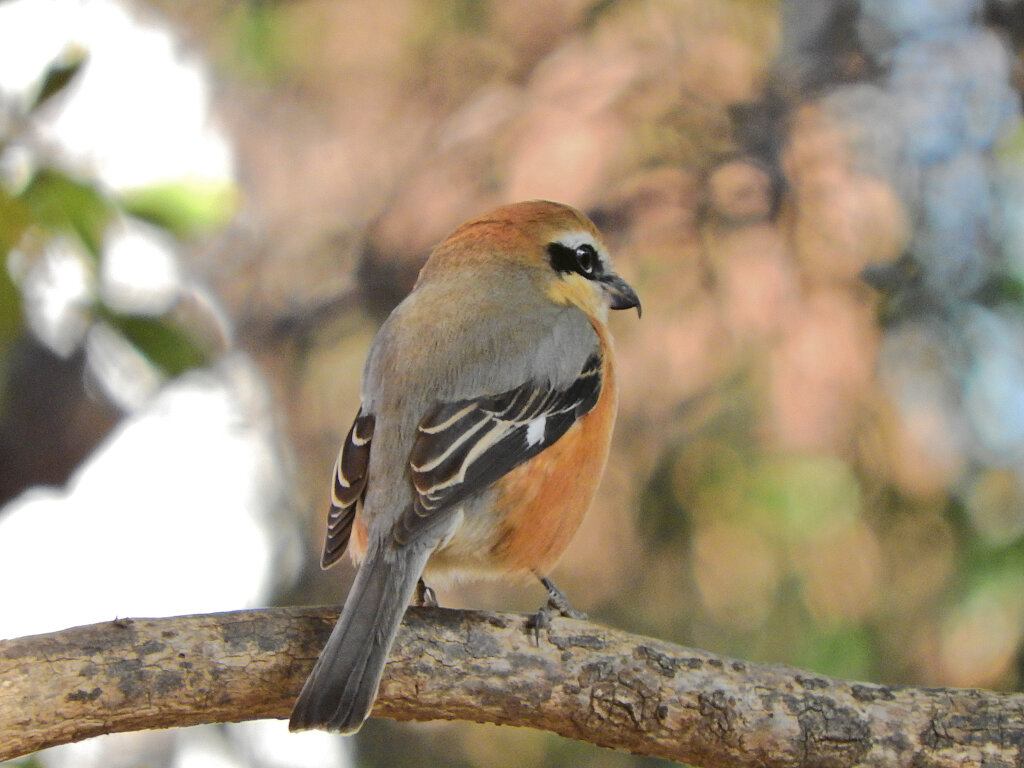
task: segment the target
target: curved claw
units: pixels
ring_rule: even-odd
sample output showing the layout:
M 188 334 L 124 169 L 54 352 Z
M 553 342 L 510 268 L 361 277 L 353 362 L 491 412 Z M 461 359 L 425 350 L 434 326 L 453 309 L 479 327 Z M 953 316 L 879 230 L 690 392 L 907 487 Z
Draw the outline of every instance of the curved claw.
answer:
M 558 616 L 580 620 L 587 620 L 587 615 L 573 608 L 565 594 L 558 589 L 548 577 L 540 577 L 541 582 L 548 592 L 548 602 L 540 611 L 557 612 Z
M 527 629 L 533 631 L 535 642 L 539 642 L 539 635 L 540 631 L 550 626 L 552 618 L 561 617 L 587 621 L 587 615 L 573 608 L 568 599 L 554 584 L 549 578 L 538 574 L 539 579 L 548 593 L 548 601 L 536 613 L 531 616 L 527 623 Z

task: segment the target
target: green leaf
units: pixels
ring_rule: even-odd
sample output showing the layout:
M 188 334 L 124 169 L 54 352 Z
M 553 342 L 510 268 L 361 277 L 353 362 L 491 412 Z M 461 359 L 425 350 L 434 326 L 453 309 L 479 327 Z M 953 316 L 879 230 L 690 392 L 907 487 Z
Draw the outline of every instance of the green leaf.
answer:
M 18 199 L 10 195 L 7 191 L 0 187 L 0 265 L 6 273 L 5 257 L 18 243 L 31 222 L 31 214 L 27 207 Z
M 804 647 L 798 650 L 794 663 L 822 674 L 857 680 L 872 679 L 874 670 L 874 644 L 869 630 L 859 626 L 848 626 L 831 631 L 811 632 L 805 638 Z
M 7 266 L 6 254 L 0 254 L 0 412 L 6 408 L 6 388 L 8 376 L 7 368 L 9 356 L 13 342 L 21 335 L 23 323 L 22 301 L 20 292 L 11 279 Z
M 16 758 L 5 764 L 5 768 L 44 768 L 44 765 L 36 754 L 34 754 L 19 758 Z
M 108 314 L 107 320 L 124 335 L 127 340 L 168 377 L 174 377 L 187 371 L 201 366 L 207 362 L 207 353 L 180 326 L 165 318 Z
M 275 3 L 251 2 L 240 5 L 240 17 L 236 22 L 234 30 L 233 63 L 245 74 L 267 81 L 277 80 L 289 69 L 295 57 L 295 49 L 289 46 L 289 37 L 284 12 Z
M 6 259 L 0 256 L 0 355 L 3 350 L 12 340 L 20 335 L 23 323 L 22 300 L 20 292 L 11 279 L 6 266 Z
M 838 458 L 826 456 L 768 456 L 753 469 L 747 491 L 747 500 L 751 524 L 757 524 L 767 533 L 787 541 L 799 541 L 814 537 L 822 528 L 836 522 L 850 521 L 860 515 L 861 497 L 859 482 L 850 467 Z
M 126 191 L 120 194 L 119 199 L 125 210 L 131 215 L 168 231 L 181 239 L 189 239 L 205 235 L 225 223 L 233 214 L 236 207 L 236 193 L 233 185 L 225 181 L 190 178 L 172 181 Z
M 98 260 L 100 255 L 105 231 L 115 212 L 114 206 L 96 186 L 73 178 L 56 170 L 44 168 L 38 171 L 19 196 L 20 201 L 28 208 L 33 222 L 53 234 L 65 234 L 77 237 L 91 255 Z
M 89 56 L 86 50 L 78 46 L 69 46 L 58 59 L 51 63 L 28 110 L 35 111 L 65 89 L 77 76 L 87 61 Z
M 4 409 L 8 357 L 12 343 L 21 333 L 23 325 L 22 297 L 20 291 L 13 281 L 8 268 L 8 253 L 18 243 L 29 224 L 29 215 L 27 210 L 0 186 L 0 410 Z
M 477 0 L 457 0 L 437 7 L 446 11 L 453 27 L 462 32 L 478 34 L 482 35 L 487 26 L 489 9 L 486 4 Z

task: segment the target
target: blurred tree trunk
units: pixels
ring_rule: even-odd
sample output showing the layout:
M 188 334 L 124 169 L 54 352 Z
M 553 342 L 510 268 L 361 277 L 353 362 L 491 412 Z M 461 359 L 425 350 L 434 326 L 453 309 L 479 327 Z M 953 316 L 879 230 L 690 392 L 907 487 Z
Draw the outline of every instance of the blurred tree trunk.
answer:
M 63 485 L 79 465 L 114 428 L 123 415 L 117 408 L 85 388 L 85 352 L 80 349 L 67 358 L 62 358 L 25 333 L 13 345 L 0 372 L 4 379 L 0 384 L 0 507 L 35 485 Z
M 918 766 L 1019 765 L 1024 744 L 1024 695 L 971 690 L 921 689 L 844 682 L 782 666 L 743 662 L 579 621 L 557 620 L 538 633 L 528 628 L 528 616 L 416 608 L 409 610 L 386 672 L 374 714 L 399 719 L 456 719 L 534 727 L 598 745 L 705 766 Z M 287 608 L 162 619 L 120 620 L 0 643 L 0 760 L 105 733 L 288 716 L 294 698 L 337 616 L 333 610 L 310 608 Z

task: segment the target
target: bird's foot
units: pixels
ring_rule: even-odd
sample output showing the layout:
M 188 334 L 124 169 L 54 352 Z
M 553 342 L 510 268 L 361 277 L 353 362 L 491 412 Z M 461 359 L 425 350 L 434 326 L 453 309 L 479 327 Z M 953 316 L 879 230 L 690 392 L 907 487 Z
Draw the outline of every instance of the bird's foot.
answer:
M 550 626 L 552 618 L 561 617 L 587 621 L 587 615 L 573 608 L 567 597 L 554 584 L 548 577 L 538 576 L 548 593 L 548 601 L 528 620 L 527 627 L 534 632 L 535 639 L 539 640 L 539 631 Z
M 434 590 L 425 584 L 424 580 L 420 578 L 417 583 L 413 604 L 420 607 L 438 607 L 438 603 L 436 594 Z

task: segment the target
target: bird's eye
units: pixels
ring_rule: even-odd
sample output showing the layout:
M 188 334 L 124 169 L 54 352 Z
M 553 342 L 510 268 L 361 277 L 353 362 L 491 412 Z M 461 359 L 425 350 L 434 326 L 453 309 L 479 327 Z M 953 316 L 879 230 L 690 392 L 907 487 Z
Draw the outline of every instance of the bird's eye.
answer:
M 603 273 L 603 266 L 599 255 L 594 245 L 588 243 L 572 246 L 556 241 L 548 244 L 547 251 L 552 268 L 561 273 L 577 273 L 588 279 L 595 279 Z
M 598 267 L 598 256 L 593 246 L 589 244 L 582 244 L 576 248 L 574 253 L 576 262 L 577 271 L 581 274 L 587 277 L 594 275 Z

